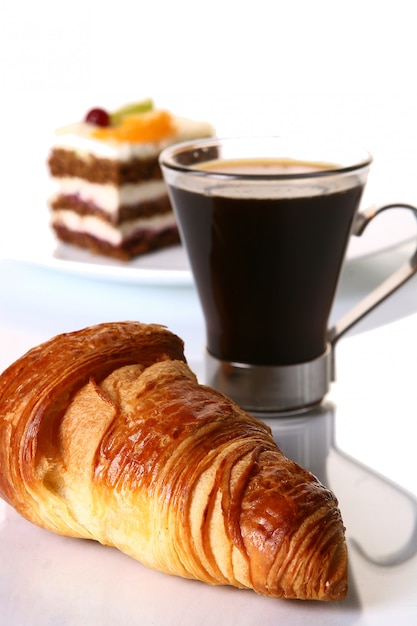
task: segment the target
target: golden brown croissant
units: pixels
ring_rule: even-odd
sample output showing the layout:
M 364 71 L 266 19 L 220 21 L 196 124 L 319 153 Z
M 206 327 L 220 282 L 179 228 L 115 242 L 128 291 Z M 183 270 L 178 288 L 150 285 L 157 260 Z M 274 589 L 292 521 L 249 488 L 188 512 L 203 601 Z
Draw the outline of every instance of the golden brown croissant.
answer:
M 0 376 L 0 494 L 28 520 L 60 534 L 93 539 L 116 547 L 148 566 L 173 574 L 214 584 L 229 584 L 274 597 L 328 600 L 343 599 L 347 590 L 347 552 L 342 521 L 335 497 L 309 473 L 285 457 L 277 447 L 267 426 L 250 416 L 217 391 L 200 385 L 184 360 L 182 341 L 163 327 L 130 322 L 101 324 L 76 332 L 60 335 L 28 352 Z

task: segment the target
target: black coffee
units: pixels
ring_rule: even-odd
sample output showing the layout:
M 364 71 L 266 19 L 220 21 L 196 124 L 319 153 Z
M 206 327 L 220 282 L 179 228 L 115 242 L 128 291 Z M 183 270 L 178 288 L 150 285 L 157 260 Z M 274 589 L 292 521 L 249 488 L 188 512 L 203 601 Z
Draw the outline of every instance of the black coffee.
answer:
M 180 224 L 182 238 L 187 250 L 207 323 L 207 347 L 212 354 L 222 360 L 261 365 L 285 365 L 310 361 L 325 351 L 327 325 L 353 221 L 363 190 L 363 184 L 344 190 L 321 195 L 272 199 L 251 197 L 225 197 L 213 190 L 212 180 L 210 196 L 170 186 L 170 192 Z M 323 171 L 324 165 L 300 163 L 295 171 Z M 291 164 L 275 161 L 275 171 L 287 172 Z M 230 165 L 218 163 L 211 170 L 229 171 Z M 266 165 L 256 161 L 248 165 L 255 172 Z M 239 164 L 232 165 L 238 173 Z

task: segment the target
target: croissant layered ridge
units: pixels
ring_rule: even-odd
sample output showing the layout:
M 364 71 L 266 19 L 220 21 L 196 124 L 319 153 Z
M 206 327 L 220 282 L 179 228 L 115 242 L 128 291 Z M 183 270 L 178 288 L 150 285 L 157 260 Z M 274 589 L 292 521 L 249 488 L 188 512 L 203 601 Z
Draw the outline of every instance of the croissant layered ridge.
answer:
M 182 341 L 163 327 L 132 322 L 120 322 L 99 325 L 58 336 L 30 351 L 10 367 L 0 376 L 0 494 L 23 516 L 42 527 L 64 535 L 92 539 L 117 548 L 151 568 L 214 585 L 232 585 L 272 597 L 323 600 L 341 600 L 347 593 L 347 553 L 343 524 L 335 496 L 311 474 L 281 454 L 267 425 L 244 412 L 232 401 L 216 391 L 199 383 L 185 361 Z

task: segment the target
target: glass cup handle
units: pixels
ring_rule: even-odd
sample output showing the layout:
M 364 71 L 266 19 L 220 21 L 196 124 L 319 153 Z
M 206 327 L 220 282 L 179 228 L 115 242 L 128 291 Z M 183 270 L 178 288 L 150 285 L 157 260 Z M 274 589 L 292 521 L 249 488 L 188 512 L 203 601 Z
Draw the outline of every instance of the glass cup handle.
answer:
M 328 340 L 333 347 L 340 338 L 353 326 L 401 286 L 417 272 L 417 249 L 408 261 L 395 271 L 384 281 L 340 319 L 329 331 L 328 336 Z M 367 226 L 377 215 L 386 210 L 393 208 L 405 208 L 411 210 L 417 221 L 417 207 L 404 203 L 392 203 L 378 206 L 373 206 L 366 210 L 358 213 L 353 229 L 353 234 L 358 236 L 362 235 Z

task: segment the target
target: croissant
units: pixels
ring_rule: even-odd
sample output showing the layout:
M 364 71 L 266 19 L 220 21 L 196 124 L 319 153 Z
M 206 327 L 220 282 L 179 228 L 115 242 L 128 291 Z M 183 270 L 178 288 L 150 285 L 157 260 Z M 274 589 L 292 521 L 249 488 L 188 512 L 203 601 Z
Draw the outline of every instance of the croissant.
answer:
M 4 371 L 0 378 L 0 495 L 29 521 L 62 535 L 91 539 L 117 548 L 151 568 L 216 585 L 227 584 L 277 598 L 340 600 L 347 594 L 347 551 L 342 520 L 335 496 L 311 474 L 286 458 L 279 450 L 268 427 L 239 408 L 221 393 L 199 384 L 185 361 L 182 341 L 164 327 L 131 322 L 101 324 L 55 337 L 31 350 Z

